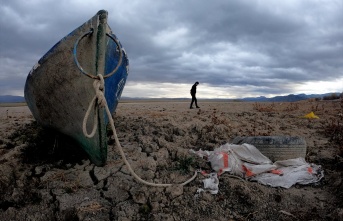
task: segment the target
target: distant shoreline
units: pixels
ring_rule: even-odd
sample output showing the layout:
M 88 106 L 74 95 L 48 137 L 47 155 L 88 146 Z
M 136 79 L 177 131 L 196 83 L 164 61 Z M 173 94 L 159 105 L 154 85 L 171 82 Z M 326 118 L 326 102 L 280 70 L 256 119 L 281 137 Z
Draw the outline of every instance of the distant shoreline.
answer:
M 25 102 L 7 102 L 1 103 L 0 101 L 0 107 L 14 107 L 27 106 L 27 103 Z
M 161 98 L 145 98 L 143 99 L 139 98 L 135 99 L 131 98 L 129 99 L 123 99 L 119 100 L 119 104 L 122 103 L 122 104 L 137 103 L 188 103 L 192 100 L 190 99 L 186 99 L 182 98 L 180 99 L 174 98 L 176 99 L 165 98 L 167 99 Z M 242 100 L 236 99 L 238 100 L 218 99 L 198 99 L 198 102 L 203 103 L 285 103 L 300 102 L 298 101 L 252 101 Z M 27 106 L 27 102 L 0 102 L 0 107 L 14 107 Z M 326 101 L 340 102 L 340 98 L 335 100 L 328 100 Z M 311 101 L 311 99 L 306 99 L 304 100 L 300 100 L 303 101 Z M 320 102 L 325 102 L 325 100 L 320 100 Z
M 313 94 L 309 95 L 303 94 L 294 95 L 296 94 L 291 94 L 283 96 L 277 96 L 268 98 L 263 96 L 255 97 L 233 98 L 204 98 L 198 97 L 198 100 L 202 102 L 294 102 L 298 101 L 311 99 L 322 100 L 330 100 L 337 99 L 343 96 L 341 92 L 333 92 L 335 93 L 317 94 Z M 154 98 L 132 97 L 122 97 L 119 101 L 120 103 L 145 102 L 191 102 L 191 97 L 184 98 L 186 97 L 176 98 Z M 14 103 L 25 103 L 24 97 L 7 95 L 1 96 L 0 94 L 0 105 L 6 105 Z
M 181 99 L 175 98 L 139 98 L 135 99 L 132 98 L 128 99 L 123 99 L 119 100 L 119 103 L 144 103 L 148 102 L 149 103 L 154 102 L 158 103 L 159 102 L 170 102 L 183 103 L 187 103 L 191 102 L 191 98 L 188 99 L 184 98 L 179 98 Z M 228 99 L 198 99 L 199 102 L 236 102 Z M 243 102 L 245 101 L 241 101 L 239 102 Z

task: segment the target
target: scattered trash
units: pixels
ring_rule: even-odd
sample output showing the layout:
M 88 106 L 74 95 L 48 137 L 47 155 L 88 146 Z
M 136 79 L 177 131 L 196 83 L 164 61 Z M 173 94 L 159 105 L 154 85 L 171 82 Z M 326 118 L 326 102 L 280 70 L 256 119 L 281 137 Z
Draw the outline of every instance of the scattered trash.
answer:
M 202 192 L 209 192 L 212 194 L 217 194 L 219 190 L 219 181 L 217 173 L 213 173 L 207 174 L 206 172 L 202 171 L 202 175 L 209 177 L 203 180 L 204 188 L 198 188 L 196 194 L 194 195 L 194 199 L 197 200 L 200 196 Z
M 225 172 L 236 175 L 251 181 L 256 181 L 262 184 L 274 187 L 280 187 L 289 188 L 296 183 L 303 184 L 316 183 L 324 177 L 324 172 L 321 167 L 322 166 L 308 163 L 303 158 L 299 158 L 277 161 L 273 163 L 270 159 L 263 155 L 255 146 L 248 144 L 237 145 L 233 144 L 225 144 L 211 151 L 206 151 L 200 150 L 198 151 L 190 150 L 192 153 L 208 160 L 211 164 L 212 169 L 219 175 Z M 216 187 L 218 187 L 219 183 L 218 177 L 211 174 L 210 177 L 204 180 L 204 188 L 209 190 L 213 194 L 217 193 Z
M 251 180 L 256 181 L 260 183 L 265 185 L 269 185 L 273 187 L 279 187 L 289 188 L 293 185 L 297 183 L 303 185 L 317 182 L 324 177 L 324 172 L 321 167 L 322 166 L 307 163 L 304 158 L 296 158 L 298 159 L 293 159 L 281 161 L 276 161 L 274 164 L 277 166 L 278 170 L 282 171 L 282 174 L 278 175 L 273 173 L 265 173 L 259 174 L 251 178 Z
M 199 197 L 201 193 L 205 191 L 204 189 L 200 188 L 198 188 L 196 194 L 194 196 L 194 200 L 198 200 Z
M 309 113 L 304 116 L 303 117 L 303 118 L 312 119 L 318 119 L 320 118 L 313 113 L 315 112 L 311 112 Z
M 209 176 L 209 178 L 203 180 L 204 186 L 204 188 L 212 194 L 217 194 L 219 190 L 219 180 L 216 173 L 211 173 Z

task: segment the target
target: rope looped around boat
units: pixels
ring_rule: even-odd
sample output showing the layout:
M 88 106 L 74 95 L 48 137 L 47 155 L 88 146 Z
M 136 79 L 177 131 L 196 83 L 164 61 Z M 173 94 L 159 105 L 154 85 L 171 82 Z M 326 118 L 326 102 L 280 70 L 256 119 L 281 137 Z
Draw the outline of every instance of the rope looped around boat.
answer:
M 74 45 L 73 52 L 74 61 L 81 72 L 85 75 L 93 79 L 99 79 L 99 75 L 96 76 L 88 73 L 82 68 L 78 60 L 77 55 L 77 48 L 80 41 L 85 37 L 89 35 L 93 34 L 94 30 L 93 28 L 87 32 L 80 36 L 76 41 Z M 107 36 L 114 41 L 117 46 L 116 51 L 119 52 L 119 59 L 117 64 L 115 68 L 109 73 L 104 75 L 103 78 L 107 78 L 113 75 L 118 70 L 122 63 L 123 57 L 123 51 L 119 42 L 115 37 L 111 34 L 106 33 L 106 37 Z
M 146 181 L 141 178 L 136 174 L 127 160 L 118 138 L 111 113 L 108 107 L 106 99 L 104 95 L 105 90 L 104 83 L 104 78 L 102 75 L 98 75 L 100 80 L 96 79 L 93 84 L 96 94 L 90 103 L 87 111 L 84 118 L 83 123 L 83 132 L 86 137 L 90 138 L 94 136 L 97 129 L 98 121 L 97 112 L 99 107 L 105 108 L 113 134 L 117 146 L 123 160 L 125 164 L 128 168 L 131 174 L 137 181 L 146 185 L 157 187 L 168 187 L 174 185 L 179 185 L 183 186 L 189 183 L 195 179 L 198 173 L 202 171 L 196 170 L 193 176 L 188 180 L 180 184 L 159 184 L 153 183 Z M 93 128 L 91 134 L 88 134 L 86 126 L 92 107 L 96 113 L 94 116 L 93 124 Z
M 105 90 L 104 83 L 104 79 L 102 75 L 99 75 L 99 81 L 97 78 L 93 83 L 93 87 L 96 93 L 89 106 L 85 115 L 83 122 L 83 132 L 86 137 L 91 138 L 95 135 L 97 129 L 98 121 L 98 112 L 96 108 L 98 106 L 102 107 L 106 107 L 107 105 L 106 99 L 104 95 Z M 87 129 L 87 125 L 88 119 L 92 109 L 94 109 L 95 112 L 93 122 L 93 127 L 92 131 L 89 135 Z

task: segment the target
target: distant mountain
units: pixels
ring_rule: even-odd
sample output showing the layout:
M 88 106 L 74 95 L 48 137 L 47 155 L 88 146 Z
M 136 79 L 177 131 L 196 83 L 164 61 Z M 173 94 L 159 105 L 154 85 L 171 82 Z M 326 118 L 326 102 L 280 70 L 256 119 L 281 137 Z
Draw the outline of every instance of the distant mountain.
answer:
M 20 96 L 5 95 L 1 96 L 0 97 L 0 103 L 10 103 L 25 102 L 25 98 L 21 96 Z
M 312 98 L 317 98 L 321 99 L 326 96 L 330 96 L 332 94 L 341 94 L 338 92 L 334 92 L 336 93 L 315 94 L 308 95 L 304 94 L 299 94 L 297 95 L 291 94 L 284 96 L 277 96 L 269 98 L 263 96 L 257 97 L 249 97 L 240 99 L 238 100 L 245 101 L 264 102 L 292 102 L 309 99 Z

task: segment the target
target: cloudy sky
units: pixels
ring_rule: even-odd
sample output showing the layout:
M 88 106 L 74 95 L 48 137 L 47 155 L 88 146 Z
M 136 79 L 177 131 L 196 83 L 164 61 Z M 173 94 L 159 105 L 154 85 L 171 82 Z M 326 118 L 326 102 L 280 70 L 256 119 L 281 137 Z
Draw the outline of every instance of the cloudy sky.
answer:
M 33 65 L 58 41 L 102 9 L 108 10 L 109 16 L 109 24 L 128 54 L 130 62 L 130 73 L 122 96 L 131 97 L 189 97 L 189 89 L 196 80 L 200 82 L 197 92 L 197 98 L 237 98 L 255 96 L 270 96 L 305 93 L 312 94 L 343 91 L 343 0 L 289 0 L 285 1 L 267 0 L 233 0 L 229 1 L 219 0 L 172 0 L 168 1 L 146 0 L 0 0 L 0 95 L 22 95 L 26 77 Z

